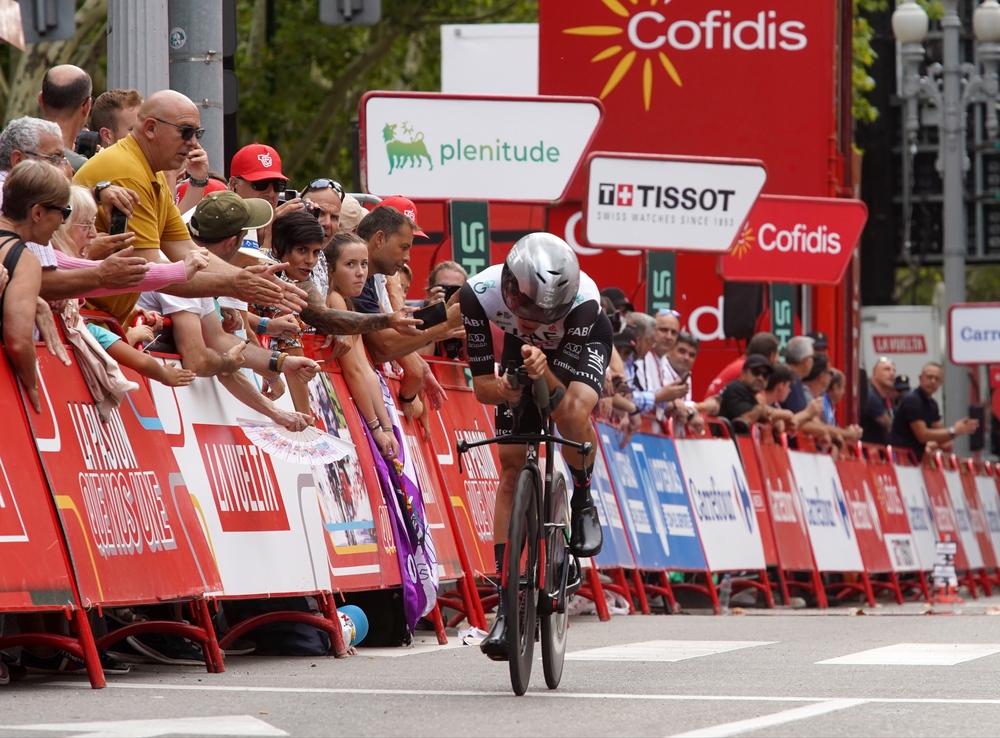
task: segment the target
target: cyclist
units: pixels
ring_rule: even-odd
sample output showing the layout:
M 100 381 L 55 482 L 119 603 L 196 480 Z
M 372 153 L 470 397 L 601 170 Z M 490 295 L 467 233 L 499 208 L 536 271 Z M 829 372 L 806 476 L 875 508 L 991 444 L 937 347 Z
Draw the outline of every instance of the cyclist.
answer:
M 566 241 L 548 233 L 532 233 L 518 240 L 502 265 L 493 265 L 469 279 L 459 293 L 475 396 L 481 403 L 496 405 L 496 436 L 542 432 L 542 420 L 532 400 L 511 387 L 503 372 L 497 379 L 495 368 L 496 357 L 490 322 L 504 331 L 500 367 L 512 362 L 523 364 L 532 380 L 543 375 L 551 391 L 560 386 L 566 392 L 553 415 L 561 435 L 568 440 L 598 445 L 590 416 L 601 395 L 613 337 L 612 325 L 601 308 L 599 291 L 594 281 L 580 270 L 576 256 Z M 591 557 L 600 552 L 603 541 L 600 520 L 589 490 L 595 457 L 582 458 L 578 451 L 566 449 L 565 456 L 574 480 L 571 502 L 571 550 L 577 557 Z M 516 477 L 526 458 L 525 444 L 499 442 L 500 477 L 494 512 L 495 555 L 498 578 L 502 569 Z M 506 605 L 500 585 L 496 620 L 480 648 L 495 661 L 507 659 Z

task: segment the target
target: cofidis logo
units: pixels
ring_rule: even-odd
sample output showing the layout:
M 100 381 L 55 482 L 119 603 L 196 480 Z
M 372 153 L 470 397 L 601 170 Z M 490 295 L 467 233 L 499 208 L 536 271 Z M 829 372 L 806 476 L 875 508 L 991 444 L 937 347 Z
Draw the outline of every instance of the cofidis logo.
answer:
M 562 30 L 564 34 L 607 40 L 611 44 L 601 48 L 594 42 L 595 54 L 590 60 L 592 64 L 608 64 L 609 74 L 599 96 L 603 101 L 635 67 L 641 70 L 644 110 L 649 111 L 653 95 L 654 81 L 665 72 L 667 86 L 683 87 L 684 53 L 699 50 L 735 50 L 745 52 L 795 52 L 804 50 L 808 44 L 807 28 L 804 22 L 772 9 L 763 9 L 756 12 L 737 9 L 706 9 L 702 0 L 628 0 L 588 0 L 601 3 L 608 10 L 608 24 L 569 27 Z
M 385 124 L 382 133 L 389 162 L 389 174 L 406 168 L 434 170 L 435 164 L 439 167 L 457 163 L 504 163 L 534 165 L 545 165 L 558 164 L 561 156 L 560 148 L 542 139 L 529 141 L 509 140 L 495 137 L 491 140 L 482 140 L 473 134 L 470 138 L 457 137 L 444 141 L 436 142 L 425 139 L 424 133 L 416 130 L 407 122 Z

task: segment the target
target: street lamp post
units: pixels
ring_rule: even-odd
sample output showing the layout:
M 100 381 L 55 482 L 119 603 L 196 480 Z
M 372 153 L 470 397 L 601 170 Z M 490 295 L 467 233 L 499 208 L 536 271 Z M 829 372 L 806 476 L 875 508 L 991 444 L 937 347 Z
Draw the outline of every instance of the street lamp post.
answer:
M 999 128 L 996 107 L 998 92 L 997 68 L 1000 61 L 1000 4 L 995 0 L 984 0 L 973 12 L 973 31 L 977 41 L 977 54 L 983 65 L 983 74 L 979 73 L 974 64 L 960 62 L 960 40 L 961 20 L 958 13 L 958 0 L 943 0 L 945 12 L 941 22 L 943 53 L 942 63 L 929 65 L 926 76 L 920 76 L 918 68 L 925 55 L 922 43 L 927 36 L 928 18 L 924 10 L 913 0 L 901 0 L 892 16 L 893 33 L 900 45 L 904 69 L 901 94 L 906 103 L 905 124 L 910 152 L 914 152 L 919 128 L 919 102 L 924 99 L 939 110 L 939 149 L 936 167 L 943 181 L 943 259 L 946 305 L 965 302 L 966 216 L 964 201 L 964 175 L 969 166 L 966 150 L 967 107 L 976 102 L 986 102 L 985 129 L 990 141 L 996 140 Z M 952 364 L 948 359 L 945 374 L 945 404 L 948 425 L 968 413 L 968 384 L 965 370 Z

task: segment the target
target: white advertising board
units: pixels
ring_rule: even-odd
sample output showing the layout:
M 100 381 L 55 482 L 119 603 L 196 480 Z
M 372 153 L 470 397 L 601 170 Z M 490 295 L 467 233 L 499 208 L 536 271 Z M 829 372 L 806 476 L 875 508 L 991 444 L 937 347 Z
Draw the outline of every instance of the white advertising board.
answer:
M 324 533 L 312 468 L 275 459 L 252 444 L 236 424 L 236 418 L 265 419 L 232 397 L 214 378 L 198 378 L 190 386 L 174 388 L 151 382 L 152 397 L 199 514 L 222 579 L 224 596 L 244 596 L 332 590 Z M 291 410 L 287 393 L 278 404 Z
M 584 239 L 589 245 L 602 248 L 633 248 L 694 251 L 723 254 L 731 250 L 766 180 L 766 171 L 762 162 L 746 160 L 700 159 L 598 152 L 588 156 L 583 228 Z
M 708 567 L 712 571 L 755 570 L 766 568 L 761 536 L 746 477 L 734 441 L 726 439 L 678 439 L 674 442 L 683 477 L 702 543 Z
M 974 365 L 1000 363 L 1000 303 L 983 303 L 981 304 L 957 304 L 950 306 L 948 314 L 948 336 L 950 356 L 953 363 Z
M 856 535 L 848 512 L 846 496 L 842 488 L 836 467 L 832 459 L 826 455 L 789 450 L 789 458 L 793 474 L 803 503 L 810 540 L 818 571 L 859 572 L 864 570 Z
M 550 203 L 561 199 L 602 120 L 604 110 L 598 100 L 591 98 L 537 97 L 533 98 L 444 95 L 435 93 L 406 93 L 372 92 L 362 97 L 360 118 L 363 178 L 366 191 L 383 196 L 401 193 L 414 200 L 482 199 L 497 201 Z
M 989 477 L 977 476 L 975 479 L 980 506 L 984 517 L 987 530 L 995 553 L 1000 551 L 1000 497 L 994 480 Z
M 441 91 L 447 93 L 488 95 L 538 95 L 538 56 L 539 36 L 537 23 L 487 23 L 446 25 L 440 27 L 441 49 Z
M 983 558 L 975 532 L 971 515 L 962 484 L 960 473 L 954 470 L 944 469 L 943 473 L 954 511 L 961 541 L 967 557 L 970 569 L 978 569 L 984 566 Z
M 921 571 L 930 571 L 933 567 L 936 556 L 936 546 L 938 535 L 935 526 L 932 506 L 925 485 L 922 471 L 918 468 L 893 465 L 920 562 Z

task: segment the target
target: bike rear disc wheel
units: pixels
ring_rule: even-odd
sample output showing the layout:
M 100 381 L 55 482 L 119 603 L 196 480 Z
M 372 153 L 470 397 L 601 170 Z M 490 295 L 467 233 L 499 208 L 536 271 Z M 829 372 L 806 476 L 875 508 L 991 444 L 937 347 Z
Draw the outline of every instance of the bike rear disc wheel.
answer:
M 508 626 L 507 630 L 510 679 L 514 693 L 519 696 L 525 694 L 529 683 L 534 651 L 537 597 L 538 547 L 538 512 L 535 474 L 530 469 L 523 469 L 517 479 L 507 542 L 507 581 L 505 590 Z
M 555 603 L 558 597 L 565 600 L 566 594 L 560 591 L 563 582 L 564 568 L 569 566 L 570 553 L 566 536 L 570 521 L 565 476 L 557 474 L 553 484 L 552 493 L 546 503 L 546 523 L 564 525 L 565 527 L 547 527 L 545 536 L 546 554 L 545 588 L 541 595 L 549 603 Z M 555 607 L 545 607 L 539 617 L 541 625 L 541 642 L 543 669 L 546 684 L 549 689 L 557 689 L 561 679 L 567 642 L 568 616 L 564 600 L 563 613 L 558 612 Z

